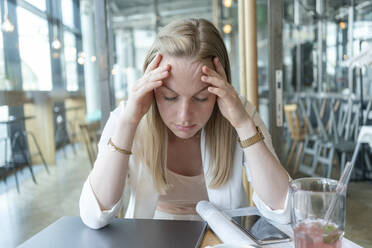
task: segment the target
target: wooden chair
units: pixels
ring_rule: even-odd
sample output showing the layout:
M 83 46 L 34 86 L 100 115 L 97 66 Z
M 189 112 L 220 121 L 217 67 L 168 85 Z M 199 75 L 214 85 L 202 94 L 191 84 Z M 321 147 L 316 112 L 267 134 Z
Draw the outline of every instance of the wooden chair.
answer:
M 100 121 L 96 121 L 96 122 L 87 123 L 78 125 L 80 126 L 82 136 L 88 155 L 92 168 L 98 152 L 98 142 L 100 135 L 100 129 L 101 125 Z
M 337 99 L 327 99 L 328 103 L 328 116 L 322 115 L 324 113 L 323 106 L 321 106 L 320 111 L 317 103 L 317 99 L 312 99 L 309 105 L 315 117 L 316 123 L 316 129 L 311 127 L 312 131 L 305 137 L 304 150 L 300 160 L 299 168 L 302 173 L 315 177 L 321 176 L 330 178 L 334 162 L 334 157 L 336 153 L 340 154 L 340 170 L 341 172 L 346 162 L 346 156 L 352 152 L 355 145 L 355 138 L 358 132 L 359 121 L 358 112 L 354 110 L 358 108 L 358 103 L 353 104 L 351 99 L 341 104 Z M 312 159 L 310 164 L 305 163 L 305 154 Z M 308 144 L 311 140 L 314 143 L 313 148 L 310 149 Z M 318 169 L 319 165 L 321 169 L 321 173 L 319 174 Z M 300 101 L 300 105 L 302 109 L 304 108 Z M 322 99 L 324 104 L 326 99 Z
M 303 148 L 305 137 L 306 123 L 305 121 L 305 125 L 304 129 L 301 125 L 300 119 L 298 115 L 298 108 L 297 104 L 288 104 L 284 106 L 284 107 L 286 119 L 287 120 L 291 138 L 292 142 L 286 165 L 288 169 L 289 170 L 296 148 L 297 150 L 296 158 L 292 174 L 294 175 L 296 172 L 298 168 L 299 161 Z

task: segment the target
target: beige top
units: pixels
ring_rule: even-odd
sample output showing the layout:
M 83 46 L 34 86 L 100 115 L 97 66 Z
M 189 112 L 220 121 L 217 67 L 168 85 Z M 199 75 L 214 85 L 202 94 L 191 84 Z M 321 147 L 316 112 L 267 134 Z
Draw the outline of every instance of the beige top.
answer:
M 203 173 L 195 176 L 186 176 L 178 174 L 168 169 L 167 170 L 167 175 L 170 186 L 170 188 L 165 195 L 160 195 L 158 200 L 157 211 L 174 215 L 197 215 L 195 208 L 197 203 L 202 200 L 208 200 L 207 190 Z

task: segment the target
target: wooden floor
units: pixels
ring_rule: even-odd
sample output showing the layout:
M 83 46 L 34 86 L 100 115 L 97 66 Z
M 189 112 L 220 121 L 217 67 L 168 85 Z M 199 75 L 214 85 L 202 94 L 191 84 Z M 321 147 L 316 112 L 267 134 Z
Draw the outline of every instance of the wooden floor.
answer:
M 28 170 L 23 171 L 25 178 L 21 185 L 21 192 L 19 195 L 15 188 L 8 182 L 8 187 L 1 181 L 1 187 L 7 187 L 6 190 L 0 191 L 0 248 L 15 247 L 61 217 L 62 216 L 74 216 L 79 215 L 78 202 L 82 186 L 91 168 L 85 151 L 83 147 L 79 147 L 77 156 L 68 150 L 68 156 L 66 159 L 63 152 L 58 153 L 57 165 L 51 165 L 49 176 L 42 167 L 37 172 L 36 177 L 38 184 L 34 184 L 28 174 Z M 351 183 L 348 194 L 347 207 L 347 214 L 346 237 L 364 247 L 372 247 L 372 184 L 365 182 Z

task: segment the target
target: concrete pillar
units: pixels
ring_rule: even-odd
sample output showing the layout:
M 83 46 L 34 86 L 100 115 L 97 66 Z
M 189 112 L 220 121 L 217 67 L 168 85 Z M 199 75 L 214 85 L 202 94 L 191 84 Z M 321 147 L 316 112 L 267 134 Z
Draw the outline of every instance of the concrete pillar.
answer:
M 111 73 L 113 62 L 113 51 L 112 32 L 109 26 L 110 16 L 110 12 L 108 8 L 108 0 L 94 0 L 95 12 L 95 33 L 98 34 L 95 39 L 97 57 L 98 67 L 98 76 L 99 84 L 101 117 L 101 127 L 103 127 L 109 118 L 110 112 L 114 109 L 115 105 L 115 93 L 112 86 L 112 73 Z
M 96 119 L 100 117 L 100 98 L 99 91 L 98 72 L 98 68 L 96 59 L 95 38 L 94 13 L 93 8 L 94 4 L 92 0 L 81 0 L 81 23 L 83 46 L 83 50 L 85 53 L 84 67 L 85 85 L 86 104 L 87 114 L 86 118 L 88 121 Z

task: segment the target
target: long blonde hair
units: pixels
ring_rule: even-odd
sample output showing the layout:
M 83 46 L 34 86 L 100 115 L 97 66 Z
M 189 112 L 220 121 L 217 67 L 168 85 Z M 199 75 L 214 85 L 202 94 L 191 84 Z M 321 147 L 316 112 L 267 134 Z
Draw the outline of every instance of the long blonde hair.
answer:
M 217 56 L 224 69 L 227 77 L 227 81 L 231 84 L 230 64 L 226 48 L 219 32 L 212 23 L 204 19 L 188 19 L 173 22 L 161 29 L 156 38 L 145 59 L 143 70 L 145 71 L 150 62 L 153 60 L 157 53 L 170 56 L 191 58 L 197 61 L 212 59 Z M 148 112 L 141 121 L 136 134 L 133 147 L 134 156 L 147 166 L 152 176 L 154 186 L 159 193 L 164 194 L 168 188 L 166 174 L 167 148 L 168 142 L 167 129 L 159 113 L 155 99 Z M 209 186 L 213 188 L 217 188 L 225 184 L 229 178 L 231 174 L 234 153 L 236 141 L 236 135 L 234 130 L 228 120 L 223 117 L 216 103 L 212 114 L 205 127 L 206 143 L 210 157 L 210 163 L 207 173 L 211 173 L 212 180 Z

